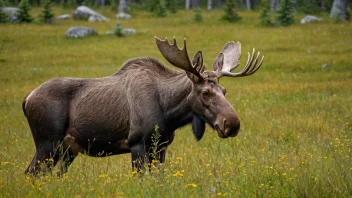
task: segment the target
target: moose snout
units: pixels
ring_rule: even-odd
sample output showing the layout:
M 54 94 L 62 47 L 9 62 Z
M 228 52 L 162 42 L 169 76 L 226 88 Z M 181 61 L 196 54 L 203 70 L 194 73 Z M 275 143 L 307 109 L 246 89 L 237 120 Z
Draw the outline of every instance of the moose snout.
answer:
M 220 118 L 215 124 L 215 129 L 217 130 L 219 137 L 224 138 L 237 136 L 238 133 L 240 129 L 240 121 L 238 117 L 236 116 L 232 116 L 234 117 L 226 118 Z
M 226 136 L 233 137 L 237 136 L 238 133 L 240 129 L 240 123 L 239 119 L 236 119 L 231 122 L 228 122 L 225 118 L 224 121 L 224 133 Z

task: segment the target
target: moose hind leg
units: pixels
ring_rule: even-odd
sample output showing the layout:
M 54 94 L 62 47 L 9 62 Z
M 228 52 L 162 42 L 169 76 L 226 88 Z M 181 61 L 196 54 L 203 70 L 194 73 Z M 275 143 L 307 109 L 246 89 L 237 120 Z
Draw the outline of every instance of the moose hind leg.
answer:
M 44 172 L 45 174 L 48 170 L 50 171 L 55 166 L 59 159 L 59 155 L 56 153 L 56 149 L 57 145 L 54 145 L 54 142 L 46 142 L 39 145 L 38 146 L 37 150 L 32 160 L 32 161 L 28 167 L 25 172 L 25 174 L 29 174 L 36 175 L 40 172 Z
M 67 149 L 61 154 L 60 155 L 60 159 L 58 163 L 59 170 L 57 174 L 58 176 L 62 176 L 63 174 L 67 173 L 69 166 L 71 165 L 75 158 L 75 157 L 79 154 L 74 152 L 69 149 Z

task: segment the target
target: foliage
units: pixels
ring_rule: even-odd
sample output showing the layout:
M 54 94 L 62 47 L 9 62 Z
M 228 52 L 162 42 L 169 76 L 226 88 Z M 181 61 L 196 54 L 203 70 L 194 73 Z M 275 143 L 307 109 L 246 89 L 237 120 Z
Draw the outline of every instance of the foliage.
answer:
M 41 22 L 46 23 L 52 23 L 53 21 L 54 14 L 53 13 L 51 7 L 51 1 L 49 0 L 45 0 L 44 3 L 44 8 L 41 13 L 39 17 L 40 17 Z
M 230 22 L 235 22 L 240 20 L 242 18 L 236 13 L 235 8 L 235 0 L 226 0 L 226 2 L 223 9 L 224 9 L 224 15 L 222 17 L 223 20 Z
M 166 17 L 167 15 L 167 11 L 166 7 L 165 2 L 164 0 L 153 0 L 156 1 L 154 13 L 157 17 Z
M 181 10 L 170 18 L 150 18 L 150 13 L 140 12 L 133 20 L 125 21 L 129 26 L 148 31 L 137 36 L 117 39 L 113 36 L 88 37 L 74 41 L 62 36 L 71 24 L 59 23 L 49 27 L 33 24 L 0 26 L 0 76 L 1 80 L 0 103 L 0 130 L 2 134 L 0 141 L 0 197 L 158 197 L 162 196 L 173 197 L 340 197 L 351 197 L 352 181 L 352 109 L 351 70 L 352 23 L 333 24 L 326 21 L 312 25 L 298 25 L 287 28 L 261 28 L 257 26 L 259 12 L 241 12 L 244 21 L 236 25 L 219 20 L 223 11 L 203 12 L 204 22 L 198 24 L 180 23 L 184 19 L 192 19 L 194 12 Z M 254 47 L 265 56 L 263 66 L 252 76 L 237 78 L 222 77 L 219 83 L 227 90 L 226 98 L 239 114 L 241 121 L 241 130 L 236 138 L 221 139 L 208 125 L 202 141 L 196 142 L 192 136 L 191 126 L 186 126 L 177 130 L 173 143 L 168 147 L 163 172 L 157 170 L 136 176 L 131 169 L 131 155 L 125 154 L 111 157 L 95 158 L 79 154 L 65 176 L 56 177 L 57 166 L 46 176 L 33 177 L 23 174 L 36 151 L 30 130 L 22 110 L 23 97 L 47 80 L 63 76 L 85 78 L 94 78 L 112 75 L 130 58 L 144 56 L 155 56 L 162 62 L 167 63 L 155 45 L 153 35 L 161 37 L 175 35 L 181 49 L 183 37 L 187 38 L 187 48 L 190 55 L 201 49 L 208 68 L 225 43 L 231 40 L 240 41 L 242 45 L 241 65 L 234 72 L 242 69 L 247 60 L 247 51 Z M 109 25 L 115 27 L 116 21 L 112 20 L 106 23 L 89 24 L 102 31 Z M 104 14 L 111 18 L 117 14 L 106 9 Z M 33 8 L 33 13 L 39 13 L 41 8 Z M 328 67 L 321 69 L 323 63 L 329 63 Z M 306 53 L 308 49 L 313 53 Z
M 121 26 L 120 22 L 117 22 L 116 27 L 114 33 L 117 37 L 123 37 L 124 36 L 123 31 L 122 24 Z
M 278 15 L 276 21 L 277 25 L 282 26 L 289 26 L 294 24 L 294 13 L 293 0 L 282 0 L 281 4 L 280 2 L 280 7 L 278 11 Z
M 18 6 L 20 10 L 16 13 L 16 16 L 19 21 L 19 22 L 24 23 L 29 23 L 33 21 L 33 19 L 29 13 L 29 12 L 31 9 L 30 4 L 29 6 L 28 0 L 21 0 L 21 1 Z
M 270 27 L 275 25 L 273 24 L 275 23 L 273 23 L 270 15 L 269 8 L 270 5 L 268 1 L 267 0 L 263 0 L 262 4 L 262 8 L 260 12 L 260 16 L 259 18 L 261 27 L 262 26 Z
M 202 9 L 198 7 L 199 8 L 194 9 L 194 20 L 197 22 L 202 22 L 203 21 L 202 10 Z
M 2 6 L 3 7 L 5 6 L 5 2 L 2 0 L 0 0 L 0 23 L 4 23 L 8 22 L 9 19 L 7 18 L 9 18 L 7 14 L 2 10 Z
M 178 6 L 177 5 L 177 0 L 169 0 L 168 3 L 168 8 L 171 12 L 172 13 L 177 13 Z

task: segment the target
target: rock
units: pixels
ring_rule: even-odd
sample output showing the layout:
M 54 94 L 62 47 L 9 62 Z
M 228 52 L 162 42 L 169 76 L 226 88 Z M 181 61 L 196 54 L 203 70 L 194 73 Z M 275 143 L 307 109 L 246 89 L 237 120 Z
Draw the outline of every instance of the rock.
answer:
M 86 6 L 80 6 L 74 11 L 73 16 L 73 18 L 76 19 L 82 19 L 86 20 L 90 18 L 91 17 L 90 21 L 109 21 L 110 19 L 96 12 L 90 8 Z M 94 20 L 93 18 L 94 16 Z
M 16 13 L 19 12 L 20 9 L 16 7 L 3 7 L 2 9 L 4 13 L 5 13 L 9 16 L 9 20 L 12 24 L 13 23 L 19 22 L 16 16 Z
M 115 33 L 112 31 L 107 31 L 106 30 L 105 35 L 113 35 Z
M 322 21 L 322 19 L 315 16 L 309 15 L 305 16 L 305 17 L 301 19 L 300 23 L 303 24 L 304 24 L 317 21 Z
M 74 26 L 76 27 L 72 27 L 65 33 L 66 37 L 71 38 L 79 38 L 84 37 L 90 35 L 98 35 L 97 31 L 95 29 L 87 27 L 79 26 Z
M 125 13 L 121 12 L 123 13 L 118 13 L 116 16 L 116 18 L 123 19 L 130 19 L 131 17 L 131 15 L 126 13 Z
M 322 70 L 328 67 L 330 65 L 328 63 L 324 63 L 321 67 Z
M 70 14 L 64 14 L 59 16 L 55 19 L 60 20 L 66 20 L 71 18 Z
M 131 28 L 123 28 L 122 33 L 125 35 L 135 35 L 136 34 L 136 30 Z

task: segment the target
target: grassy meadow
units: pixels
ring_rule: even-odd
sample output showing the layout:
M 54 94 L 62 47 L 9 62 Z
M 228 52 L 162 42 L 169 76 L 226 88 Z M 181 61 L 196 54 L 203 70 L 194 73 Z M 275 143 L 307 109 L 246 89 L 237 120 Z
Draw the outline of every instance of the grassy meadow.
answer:
M 325 22 L 301 25 L 297 22 L 304 15 L 296 14 L 297 24 L 291 27 L 279 28 L 265 28 L 257 26 L 259 12 L 239 12 L 243 19 L 241 23 L 233 24 L 220 21 L 221 11 L 203 12 L 204 23 L 193 22 L 193 11 L 180 11 L 165 18 L 155 18 L 145 12 L 134 12 L 133 19 L 121 21 L 123 27 L 137 29 L 137 35 L 120 38 L 102 33 L 113 29 L 116 24 L 115 13 L 109 9 L 98 9 L 97 11 L 111 18 L 109 23 L 91 23 L 83 21 L 57 21 L 54 25 L 32 24 L 0 24 L 0 197 L 352 197 L 352 23 L 332 23 L 327 16 L 322 16 Z M 57 77 L 100 77 L 111 75 L 128 59 L 140 56 L 153 56 L 165 62 L 155 45 L 154 36 L 171 38 L 175 36 L 180 41 L 186 37 L 190 56 L 202 49 L 207 68 L 211 70 L 213 61 L 226 42 L 233 40 L 242 42 L 242 53 L 241 66 L 245 64 L 248 52 L 254 47 L 265 55 L 264 65 L 255 75 L 243 78 L 222 78 L 221 83 L 227 90 L 227 98 L 237 111 L 241 119 L 241 130 L 237 138 L 221 139 L 209 126 L 202 140 L 198 143 L 193 137 L 190 125 L 178 130 L 174 141 L 168 149 L 163 171 L 156 170 L 136 176 L 131 169 L 130 154 L 101 158 L 95 158 L 79 155 L 72 164 L 67 174 L 60 178 L 55 174 L 33 178 L 23 173 L 32 159 L 35 149 L 31 133 L 22 110 L 21 104 L 24 96 L 46 80 Z M 80 39 L 68 39 L 64 36 L 69 27 L 77 25 L 93 27 L 99 32 L 99 36 Z M 56 15 L 74 12 L 69 9 L 53 8 Z M 39 15 L 40 9 L 34 8 L 31 13 L 35 16 Z

